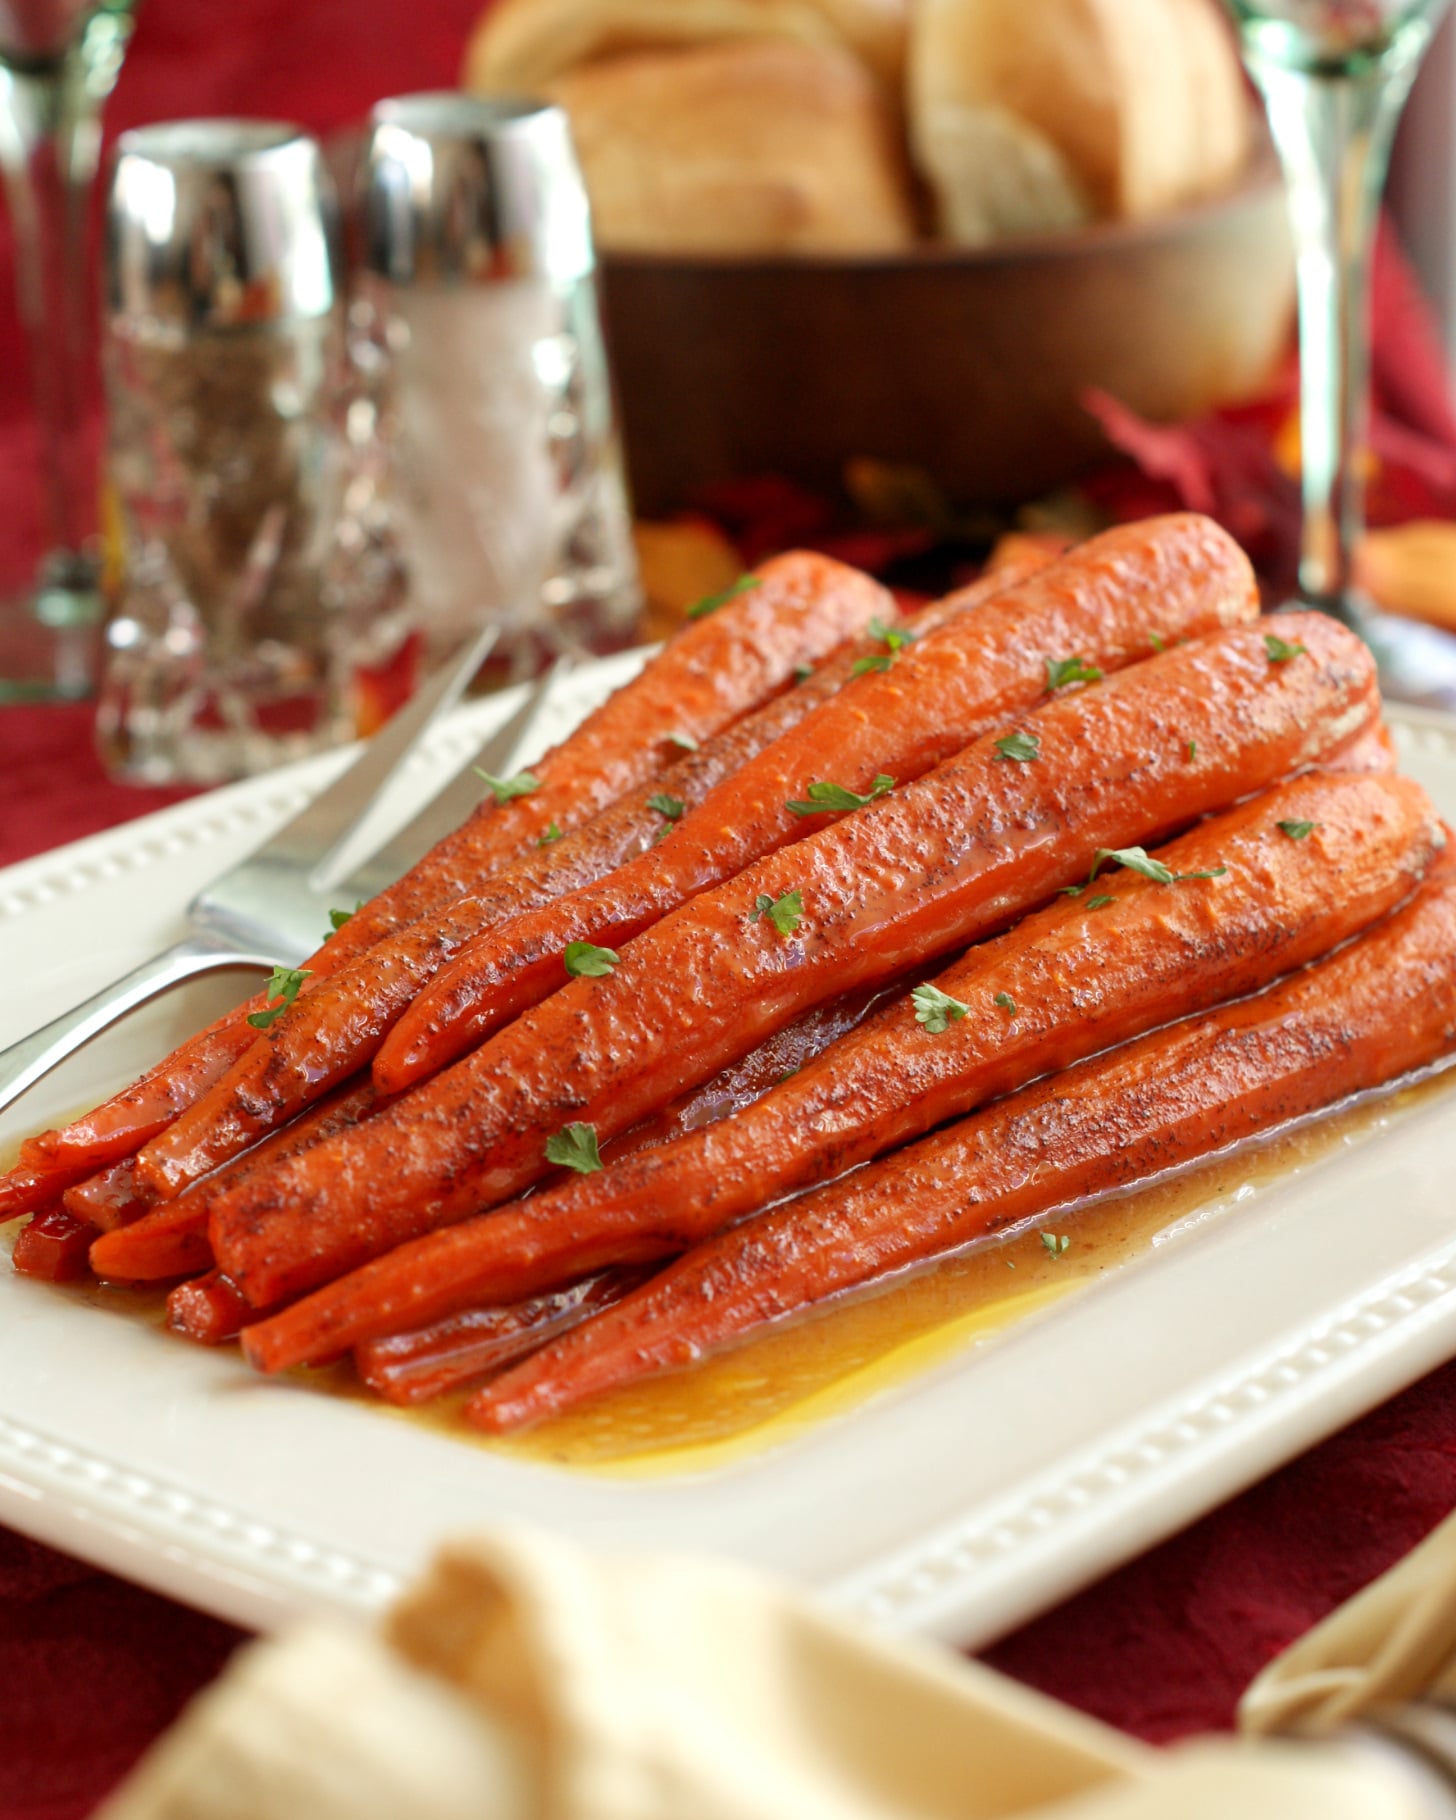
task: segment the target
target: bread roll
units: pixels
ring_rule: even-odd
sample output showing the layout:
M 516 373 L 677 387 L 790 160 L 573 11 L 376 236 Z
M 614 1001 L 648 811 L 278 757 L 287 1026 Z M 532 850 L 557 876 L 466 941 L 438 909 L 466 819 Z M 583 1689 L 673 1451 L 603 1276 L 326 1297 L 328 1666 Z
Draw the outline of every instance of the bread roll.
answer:
M 943 234 L 962 243 L 1062 228 L 1096 216 L 1145 217 L 1221 187 L 1234 177 L 1248 150 L 1249 110 L 1235 51 L 1209 0 L 919 0 L 911 33 L 908 111 L 914 156 L 937 196 Z
M 607 248 L 710 254 L 874 252 L 905 248 L 915 237 L 909 182 L 890 107 L 878 84 L 849 52 L 788 42 L 740 40 L 701 48 L 639 52 L 576 68 L 538 87 L 568 112 L 592 205 L 595 237 Z
M 850 48 L 894 91 L 899 91 L 903 73 L 910 0 L 499 0 L 481 20 L 467 49 L 463 84 L 476 93 L 536 93 L 544 82 L 582 64 L 628 51 L 750 39 L 784 39 L 804 45 Z

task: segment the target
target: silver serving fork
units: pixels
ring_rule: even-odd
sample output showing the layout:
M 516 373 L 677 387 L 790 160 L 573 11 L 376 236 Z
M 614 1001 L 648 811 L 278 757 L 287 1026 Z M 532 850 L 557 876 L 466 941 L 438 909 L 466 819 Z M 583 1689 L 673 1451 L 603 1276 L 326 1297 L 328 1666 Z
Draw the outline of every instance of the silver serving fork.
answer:
M 399 876 L 440 838 L 460 824 L 482 796 L 477 766 L 496 775 L 512 773 L 531 741 L 554 685 L 574 660 L 564 655 L 530 690 L 520 707 L 474 758 L 395 834 L 357 863 L 349 857 L 355 834 L 379 795 L 439 716 L 456 702 L 497 639 L 493 626 L 482 633 L 459 658 L 424 685 L 365 746 L 352 765 L 259 848 L 206 887 L 187 907 L 188 935 L 0 1054 L 0 1110 L 11 1104 L 59 1063 L 129 1012 L 187 979 L 228 969 L 294 966 L 319 946 L 327 929 L 330 905 L 369 897 Z

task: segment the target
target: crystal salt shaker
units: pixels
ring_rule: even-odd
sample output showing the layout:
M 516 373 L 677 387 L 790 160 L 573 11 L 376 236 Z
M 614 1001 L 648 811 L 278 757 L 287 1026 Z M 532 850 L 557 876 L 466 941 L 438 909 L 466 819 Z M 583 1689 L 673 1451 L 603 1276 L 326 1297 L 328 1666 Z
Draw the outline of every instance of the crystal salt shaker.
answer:
M 250 773 L 339 742 L 353 734 L 340 589 L 331 573 L 344 475 L 339 428 L 346 362 L 334 195 L 316 143 L 289 124 L 206 120 L 145 127 L 120 139 L 107 214 L 105 366 L 110 417 L 108 482 L 117 570 L 97 736 L 112 773 L 145 782 L 211 782 Z
M 502 625 L 501 651 L 514 677 L 532 674 L 558 651 L 618 649 L 636 637 L 640 599 L 612 395 L 598 313 L 587 199 L 562 111 L 532 101 L 482 100 L 451 93 L 406 96 L 376 106 L 365 146 L 355 206 L 362 245 L 354 314 L 377 353 L 377 401 L 386 465 L 389 510 L 417 624 L 437 657 L 490 618 Z

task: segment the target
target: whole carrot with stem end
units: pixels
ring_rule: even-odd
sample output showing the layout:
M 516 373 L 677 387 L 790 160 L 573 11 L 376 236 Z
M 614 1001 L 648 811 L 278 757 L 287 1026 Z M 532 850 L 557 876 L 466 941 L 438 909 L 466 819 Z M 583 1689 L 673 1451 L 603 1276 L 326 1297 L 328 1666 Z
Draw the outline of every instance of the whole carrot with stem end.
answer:
M 1239 628 L 1190 644 L 1026 717 L 1014 734 L 989 735 L 921 781 L 761 861 L 635 939 L 603 978 L 579 978 L 444 1074 L 385 1106 L 366 1126 L 218 1196 L 209 1222 L 216 1256 L 257 1307 L 296 1293 L 415 1235 L 510 1197 L 547 1170 L 547 1145 L 565 1125 L 590 1122 L 607 1139 L 707 1078 L 812 1005 L 898 973 L 987 934 L 1074 880 L 1098 847 L 1125 847 L 1235 800 L 1345 743 L 1378 707 L 1371 654 L 1353 635 L 1319 614 L 1291 616 L 1286 630 L 1301 643 L 1297 662 L 1272 662 L 1258 628 Z
M 98 1236 L 91 1249 L 91 1265 L 98 1277 L 129 1282 L 158 1281 L 208 1270 L 214 1262 L 208 1234 L 209 1197 L 226 1186 L 243 1182 L 248 1176 L 353 1127 L 368 1116 L 378 1102 L 372 1085 L 366 1077 L 341 1087 L 294 1122 L 230 1164 L 215 1177 L 170 1202 L 160 1203 L 135 1221 Z
M 480 891 L 382 941 L 308 994 L 237 1061 L 215 1086 L 147 1151 L 147 1167 L 158 1168 L 162 1159 L 188 1155 L 187 1180 L 199 1175 L 369 1062 L 389 1029 L 437 970 L 481 931 L 545 905 L 561 895 L 583 888 L 650 848 L 714 788 L 839 691 L 859 666 L 885 661 L 887 644 L 919 637 L 989 599 L 1018 576 L 1034 572 L 1030 566 L 971 586 L 919 612 L 904 626 L 879 624 L 881 636 L 853 640 L 818 666 L 799 686 L 743 718 L 580 828 L 500 873 Z
M 618 944 L 678 905 L 825 819 L 794 814 L 787 803 L 810 792 L 832 755 L 835 785 L 853 792 L 884 787 L 875 778 L 913 779 L 963 745 L 990 722 L 1045 697 L 1054 678 L 1062 687 L 1147 656 L 1154 637 L 1174 638 L 1252 617 L 1257 608 L 1248 561 L 1228 536 L 1205 519 L 1184 515 L 1108 532 L 1063 561 L 1032 574 L 908 645 L 882 649 L 866 671 L 710 791 L 672 825 L 665 841 L 582 890 L 560 897 L 477 938 L 386 1038 L 375 1061 L 376 1082 L 386 1094 L 403 1089 L 566 980 L 562 957 L 570 943 Z M 297 1046 L 283 1033 L 275 1046 L 250 1053 L 185 1117 L 143 1151 L 139 1171 L 163 1194 L 197 1179 L 302 1103 L 317 1083 L 335 1079 L 345 1062 L 316 1053 L 308 1027 Z M 435 1015 L 464 990 L 470 1004 Z
M 1209 522 L 1186 515 L 1108 534 L 915 640 L 868 657 L 872 667 L 704 795 L 670 827 L 666 840 L 582 890 L 560 897 L 474 940 L 449 971 L 455 981 L 464 965 L 477 984 L 504 968 L 489 1022 L 499 1022 L 566 979 L 562 957 L 570 941 L 613 943 L 805 829 L 785 802 L 813 786 L 813 771 L 831 752 L 838 784 L 869 789 L 880 765 L 903 782 L 963 745 L 993 717 L 1031 704 L 1047 692 L 1050 665 L 1086 652 L 1111 669 L 1147 654 L 1155 620 L 1175 636 L 1251 616 L 1256 607 L 1247 560 L 1227 536 Z M 308 1024 L 296 1045 L 282 1030 L 276 1043 L 245 1056 L 192 1111 L 144 1150 L 141 1174 L 164 1194 L 198 1178 L 277 1121 L 349 1065 L 341 1054 L 319 1054 Z M 432 1033 L 427 1056 L 400 1072 L 397 1057 L 411 1046 L 423 1012 L 409 1009 L 376 1058 L 376 1082 L 384 1093 L 397 1092 L 485 1033 L 481 1004 L 440 1050 Z M 426 986 L 420 1006 L 436 1004 L 435 990 Z
M 374 1072 L 382 1092 L 397 1093 L 447 1064 L 564 982 L 567 944 L 585 942 L 614 949 L 687 900 L 824 822 L 814 797 L 826 784 L 858 795 L 921 776 L 1006 715 L 1023 711 L 1059 687 L 1121 668 L 1165 644 L 1254 617 L 1255 598 L 1246 559 L 1231 539 L 1207 521 L 1186 514 L 1113 529 L 1002 594 L 972 617 L 952 622 L 861 678 L 710 794 L 659 846 L 590 887 L 482 935 L 467 947 L 405 1014 L 379 1051 Z
M 936 1135 L 699 1244 L 622 1300 L 493 1380 L 467 1406 L 468 1420 L 494 1434 L 525 1428 L 603 1393 L 688 1364 L 890 1274 L 1058 1210 L 1139 1182 L 1423 1067 L 1456 1047 L 1456 875 L 1444 867 L 1406 906 L 1329 957 L 1258 996 L 1158 1031 L 1027 1088 Z
M 790 552 L 762 565 L 754 585 L 724 601 L 718 609 L 688 624 L 632 679 L 532 768 L 530 792 L 497 803 L 493 792 L 461 828 L 434 847 L 416 866 L 359 911 L 302 965 L 317 982 L 364 949 L 414 920 L 477 889 L 488 876 L 534 851 L 534 843 L 554 825 L 569 831 L 669 764 L 678 755 L 673 736 L 703 741 L 792 682 L 797 665 L 818 660 L 880 615 L 894 616 L 889 596 L 871 577 L 814 552 Z M 245 1019 L 265 1006 L 264 994 L 239 1006 L 122 1092 L 67 1127 L 31 1138 L 22 1149 L 22 1164 L 55 1177 L 57 1190 L 130 1153 L 163 1129 L 216 1081 L 257 1036 Z
M 849 1034 L 752 1105 L 706 1128 L 519 1204 L 416 1240 L 248 1329 L 244 1351 L 264 1371 L 329 1357 L 348 1345 L 483 1304 L 513 1302 L 599 1269 L 673 1256 L 774 1200 L 850 1169 L 1030 1081 L 1167 1022 L 1252 991 L 1315 958 L 1397 906 L 1427 872 L 1446 837 L 1423 790 L 1394 775 L 1300 777 L 1201 825 L 1160 851 L 1157 878 L 1118 868 L 975 949 L 920 989 Z

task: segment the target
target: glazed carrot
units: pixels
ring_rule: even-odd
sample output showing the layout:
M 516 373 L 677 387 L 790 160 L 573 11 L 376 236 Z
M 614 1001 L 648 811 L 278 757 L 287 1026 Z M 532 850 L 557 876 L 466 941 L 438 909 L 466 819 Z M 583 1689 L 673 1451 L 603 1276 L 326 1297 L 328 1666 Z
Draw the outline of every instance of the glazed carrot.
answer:
M 65 1191 L 62 1196 L 62 1204 L 74 1217 L 103 1231 L 111 1231 L 142 1217 L 155 1203 L 155 1198 L 140 1188 L 135 1179 L 134 1159 L 127 1159 L 106 1169 Z
M 504 1368 L 575 1325 L 612 1306 L 643 1280 L 641 1271 L 607 1271 L 564 1289 L 508 1307 L 474 1310 L 419 1330 L 368 1342 L 356 1350 L 354 1360 L 360 1379 L 380 1396 L 399 1406 L 416 1406 Z
M 1233 542 L 1204 519 L 1184 515 L 1112 530 L 897 655 L 891 667 L 863 676 L 710 794 L 660 845 L 599 883 L 477 938 L 422 995 L 383 1044 L 374 1067 L 380 1091 L 395 1094 L 442 1067 L 563 983 L 567 944 L 582 941 L 615 949 L 679 905 L 824 822 L 789 807 L 808 804 L 814 784 L 826 781 L 865 794 L 884 776 L 905 784 L 943 761 L 998 721 L 1047 697 L 1052 662 L 1078 656 L 1105 673 L 1149 655 L 1153 637 L 1167 643 L 1254 616 L 1254 595 L 1246 558 Z
M 377 1101 L 371 1084 L 366 1079 L 342 1087 L 297 1120 L 233 1162 L 215 1176 L 174 1200 L 159 1204 L 132 1223 L 98 1237 L 92 1251 L 91 1266 L 100 1277 L 122 1281 L 158 1281 L 205 1271 L 214 1263 L 207 1230 L 209 1197 L 227 1186 L 244 1181 L 253 1173 L 352 1127 L 369 1114 Z
M 951 1128 L 700 1244 L 634 1292 L 489 1384 L 468 1406 L 468 1419 L 493 1433 L 523 1428 L 599 1394 L 703 1358 L 760 1330 L 895 1272 L 1074 1203 L 1144 1180 L 1426 1065 L 1456 1046 L 1456 877 L 1445 867 L 1410 903 L 1335 954 L 1254 998 L 1164 1029 L 1035 1084 Z
M 867 626 L 874 615 L 895 616 L 891 598 L 870 577 L 815 553 L 794 552 L 762 564 L 758 584 L 683 628 L 647 666 L 532 768 L 538 787 L 499 806 L 489 796 L 463 827 L 435 846 L 414 868 L 359 911 L 303 964 L 317 982 L 354 955 L 408 923 L 476 889 L 490 875 L 535 850 L 535 843 L 553 824 L 569 831 L 673 761 L 672 736 L 704 741 L 791 682 L 797 664 L 815 661 Z M 63 1130 L 31 1138 L 21 1159 L 32 1168 L 74 1172 L 58 1188 L 132 1152 L 162 1129 L 213 1084 L 257 1035 L 244 1020 L 266 1002 L 257 994 L 126 1090 Z
M 775 1199 L 847 1170 L 1027 1082 L 1164 1023 L 1251 991 L 1318 956 L 1398 905 L 1426 872 L 1446 837 L 1423 790 L 1399 777 L 1313 775 L 1297 779 L 1202 824 L 1157 855 L 1179 882 L 1166 883 L 1118 869 L 969 952 L 934 981 L 941 1009 L 906 997 L 860 1027 L 753 1104 L 716 1124 L 483 1218 L 417 1239 L 248 1330 L 244 1351 L 264 1371 L 325 1357 L 382 1332 L 439 1319 L 462 1308 L 515 1301 L 599 1269 L 672 1256 Z
M 36 1213 L 18 1235 L 12 1255 L 13 1268 L 19 1273 L 52 1282 L 82 1281 L 88 1274 L 87 1253 L 96 1231 L 56 1205 L 49 1209 Z
M 1026 716 L 1016 734 L 989 735 L 924 779 L 760 862 L 728 884 L 702 895 L 629 944 L 605 977 L 577 979 L 446 1073 L 383 1108 L 366 1126 L 218 1196 L 209 1222 L 217 1258 L 258 1307 L 316 1284 L 432 1226 L 451 1223 L 515 1193 L 545 1172 L 547 1140 L 570 1123 L 591 1123 L 605 1140 L 702 1081 L 814 1004 L 902 971 L 988 933 L 1075 879 L 1098 847 L 1123 847 L 1223 805 L 1308 762 L 1371 716 L 1376 700 L 1372 658 L 1357 638 L 1314 613 L 1289 621 L 1302 653 L 1292 662 L 1272 663 L 1258 628 L 1238 628 L 1185 646 Z
M 198 1344 L 219 1345 L 235 1338 L 250 1319 L 256 1318 L 246 1301 L 224 1274 L 214 1270 L 173 1287 L 167 1297 L 167 1325 L 174 1332 Z
M 370 1061 L 387 1031 L 430 978 L 466 943 L 489 928 L 586 886 L 653 846 L 679 817 L 848 682 L 856 665 L 885 655 L 884 640 L 866 638 L 831 656 L 802 684 L 750 714 L 579 829 L 502 872 L 477 894 L 421 919 L 324 981 L 248 1050 L 211 1090 L 147 1151 L 147 1167 L 167 1171 L 168 1182 L 195 1180 Z M 999 581 L 976 584 L 916 614 L 904 630 L 917 637 L 988 600 L 1005 584 Z

